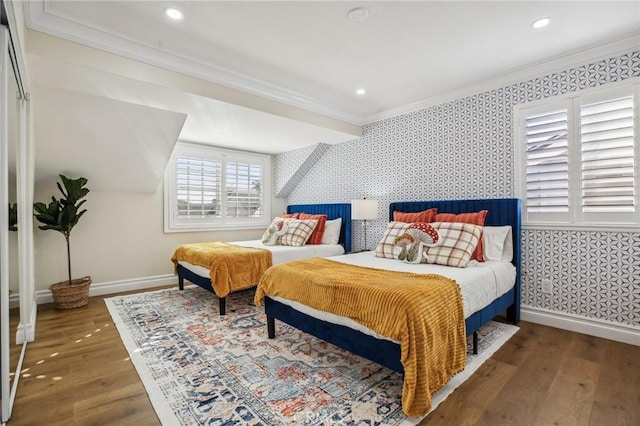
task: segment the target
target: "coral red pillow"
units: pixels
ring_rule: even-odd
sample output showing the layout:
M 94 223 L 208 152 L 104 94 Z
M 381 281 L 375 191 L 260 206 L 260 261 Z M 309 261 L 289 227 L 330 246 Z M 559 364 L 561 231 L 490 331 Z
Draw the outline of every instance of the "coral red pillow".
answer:
M 303 213 L 299 213 L 299 219 L 304 220 L 317 220 L 317 224 L 307 243 L 308 244 L 321 244 L 325 229 L 327 219 L 327 215 L 315 215 Z
M 408 223 L 426 222 L 427 223 L 432 222 L 437 214 L 437 208 L 432 208 L 421 212 L 413 213 L 409 213 L 397 211 L 393 211 L 393 221 Z
M 301 213 L 286 214 L 288 213 L 283 213 L 279 216 L 282 218 L 293 218 L 298 219 L 300 214 Z
M 475 224 L 473 225 L 484 226 L 485 219 L 488 212 L 488 210 L 482 210 L 478 212 L 454 214 L 452 213 L 439 213 L 435 215 L 434 222 L 453 222 Z M 480 262 L 484 262 L 483 246 L 482 235 L 481 235 L 477 245 L 471 257 L 471 258 Z

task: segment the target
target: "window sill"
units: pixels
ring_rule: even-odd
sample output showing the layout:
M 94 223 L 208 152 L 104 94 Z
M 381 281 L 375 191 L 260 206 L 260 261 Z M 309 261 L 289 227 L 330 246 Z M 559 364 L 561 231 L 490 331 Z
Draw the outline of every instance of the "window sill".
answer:
M 164 233 L 191 233 L 198 232 L 202 233 L 207 232 L 240 231 L 249 230 L 260 230 L 264 231 L 269 225 L 268 224 L 262 225 L 264 224 L 239 225 L 234 225 L 219 226 L 203 227 L 199 227 L 187 226 L 183 227 L 171 228 L 165 227 Z
M 625 232 L 640 233 L 640 224 L 608 223 L 582 223 L 578 224 L 572 223 L 522 223 L 522 229 L 527 230 L 548 230 L 571 231 L 602 232 Z

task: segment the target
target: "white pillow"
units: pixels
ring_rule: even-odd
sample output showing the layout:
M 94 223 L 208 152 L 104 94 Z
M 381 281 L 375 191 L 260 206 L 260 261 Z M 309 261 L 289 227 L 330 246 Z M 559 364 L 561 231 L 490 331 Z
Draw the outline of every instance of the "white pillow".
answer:
M 327 220 L 325 224 L 325 228 L 323 236 L 320 244 L 338 244 L 339 240 L 342 222 L 342 217 L 332 220 Z
M 483 229 L 483 248 L 485 260 L 512 262 L 513 256 L 512 227 L 507 225 L 508 226 L 485 226 Z

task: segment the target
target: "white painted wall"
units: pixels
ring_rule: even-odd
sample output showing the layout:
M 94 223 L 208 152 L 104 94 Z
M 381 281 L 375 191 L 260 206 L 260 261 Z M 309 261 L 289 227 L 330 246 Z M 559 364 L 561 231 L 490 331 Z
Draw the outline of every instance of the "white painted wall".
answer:
M 235 241 L 261 238 L 263 230 L 224 231 L 200 233 L 176 233 L 164 234 L 163 229 L 163 185 L 154 193 L 128 192 L 107 192 L 91 191 L 84 206 L 87 212 L 73 230 L 71 236 L 72 275 L 75 279 L 89 274 L 95 284 L 144 278 L 173 273 L 173 265 L 170 259 L 176 247 L 182 243 L 213 241 Z M 67 276 L 66 246 L 63 235 L 55 231 L 35 229 L 35 248 L 36 290 L 46 290 L 50 284 L 65 280 Z M 55 179 L 37 182 L 35 201 L 48 201 L 52 195 L 59 196 Z M 272 203 L 274 215 L 279 214 L 285 207 L 284 200 L 274 199 Z M 91 179 L 86 186 L 91 190 Z

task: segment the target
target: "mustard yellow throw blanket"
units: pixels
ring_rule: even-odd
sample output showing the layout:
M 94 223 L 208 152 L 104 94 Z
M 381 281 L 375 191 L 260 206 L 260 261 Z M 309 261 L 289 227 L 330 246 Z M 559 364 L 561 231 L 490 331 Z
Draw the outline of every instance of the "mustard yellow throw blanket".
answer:
M 218 297 L 226 297 L 229 293 L 255 286 L 259 281 L 262 275 L 272 264 L 272 254 L 270 250 L 256 248 L 244 247 L 223 242 L 211 242 L 207 243 L 195 243 L 179 245 L 172 257 L 176 271 L 178 261 L 185 261 L 209 269 L 209 275 L 214 291 Z
M 348 317 L 380 334 L 401 342 L 401 361 L 404 368 L 404 378 L 402 400 L 403 411 L 410 416 L 420 416 L 426 414 L 431 406 L 431 396 L 449 381 L 452 376 L 464 369 L 466 361 L 466 343 L 465 326 L 461 294 L 456 282 L 440 275 L 404 273 L 350 265 L 321 258 L 313 258 L 277 265 L 267 270 L 260 281 L 256 292 L 255 301 L 257 305 L 261 304 L 265 296 L 276 296 L 299 302 L 316 309 Z

